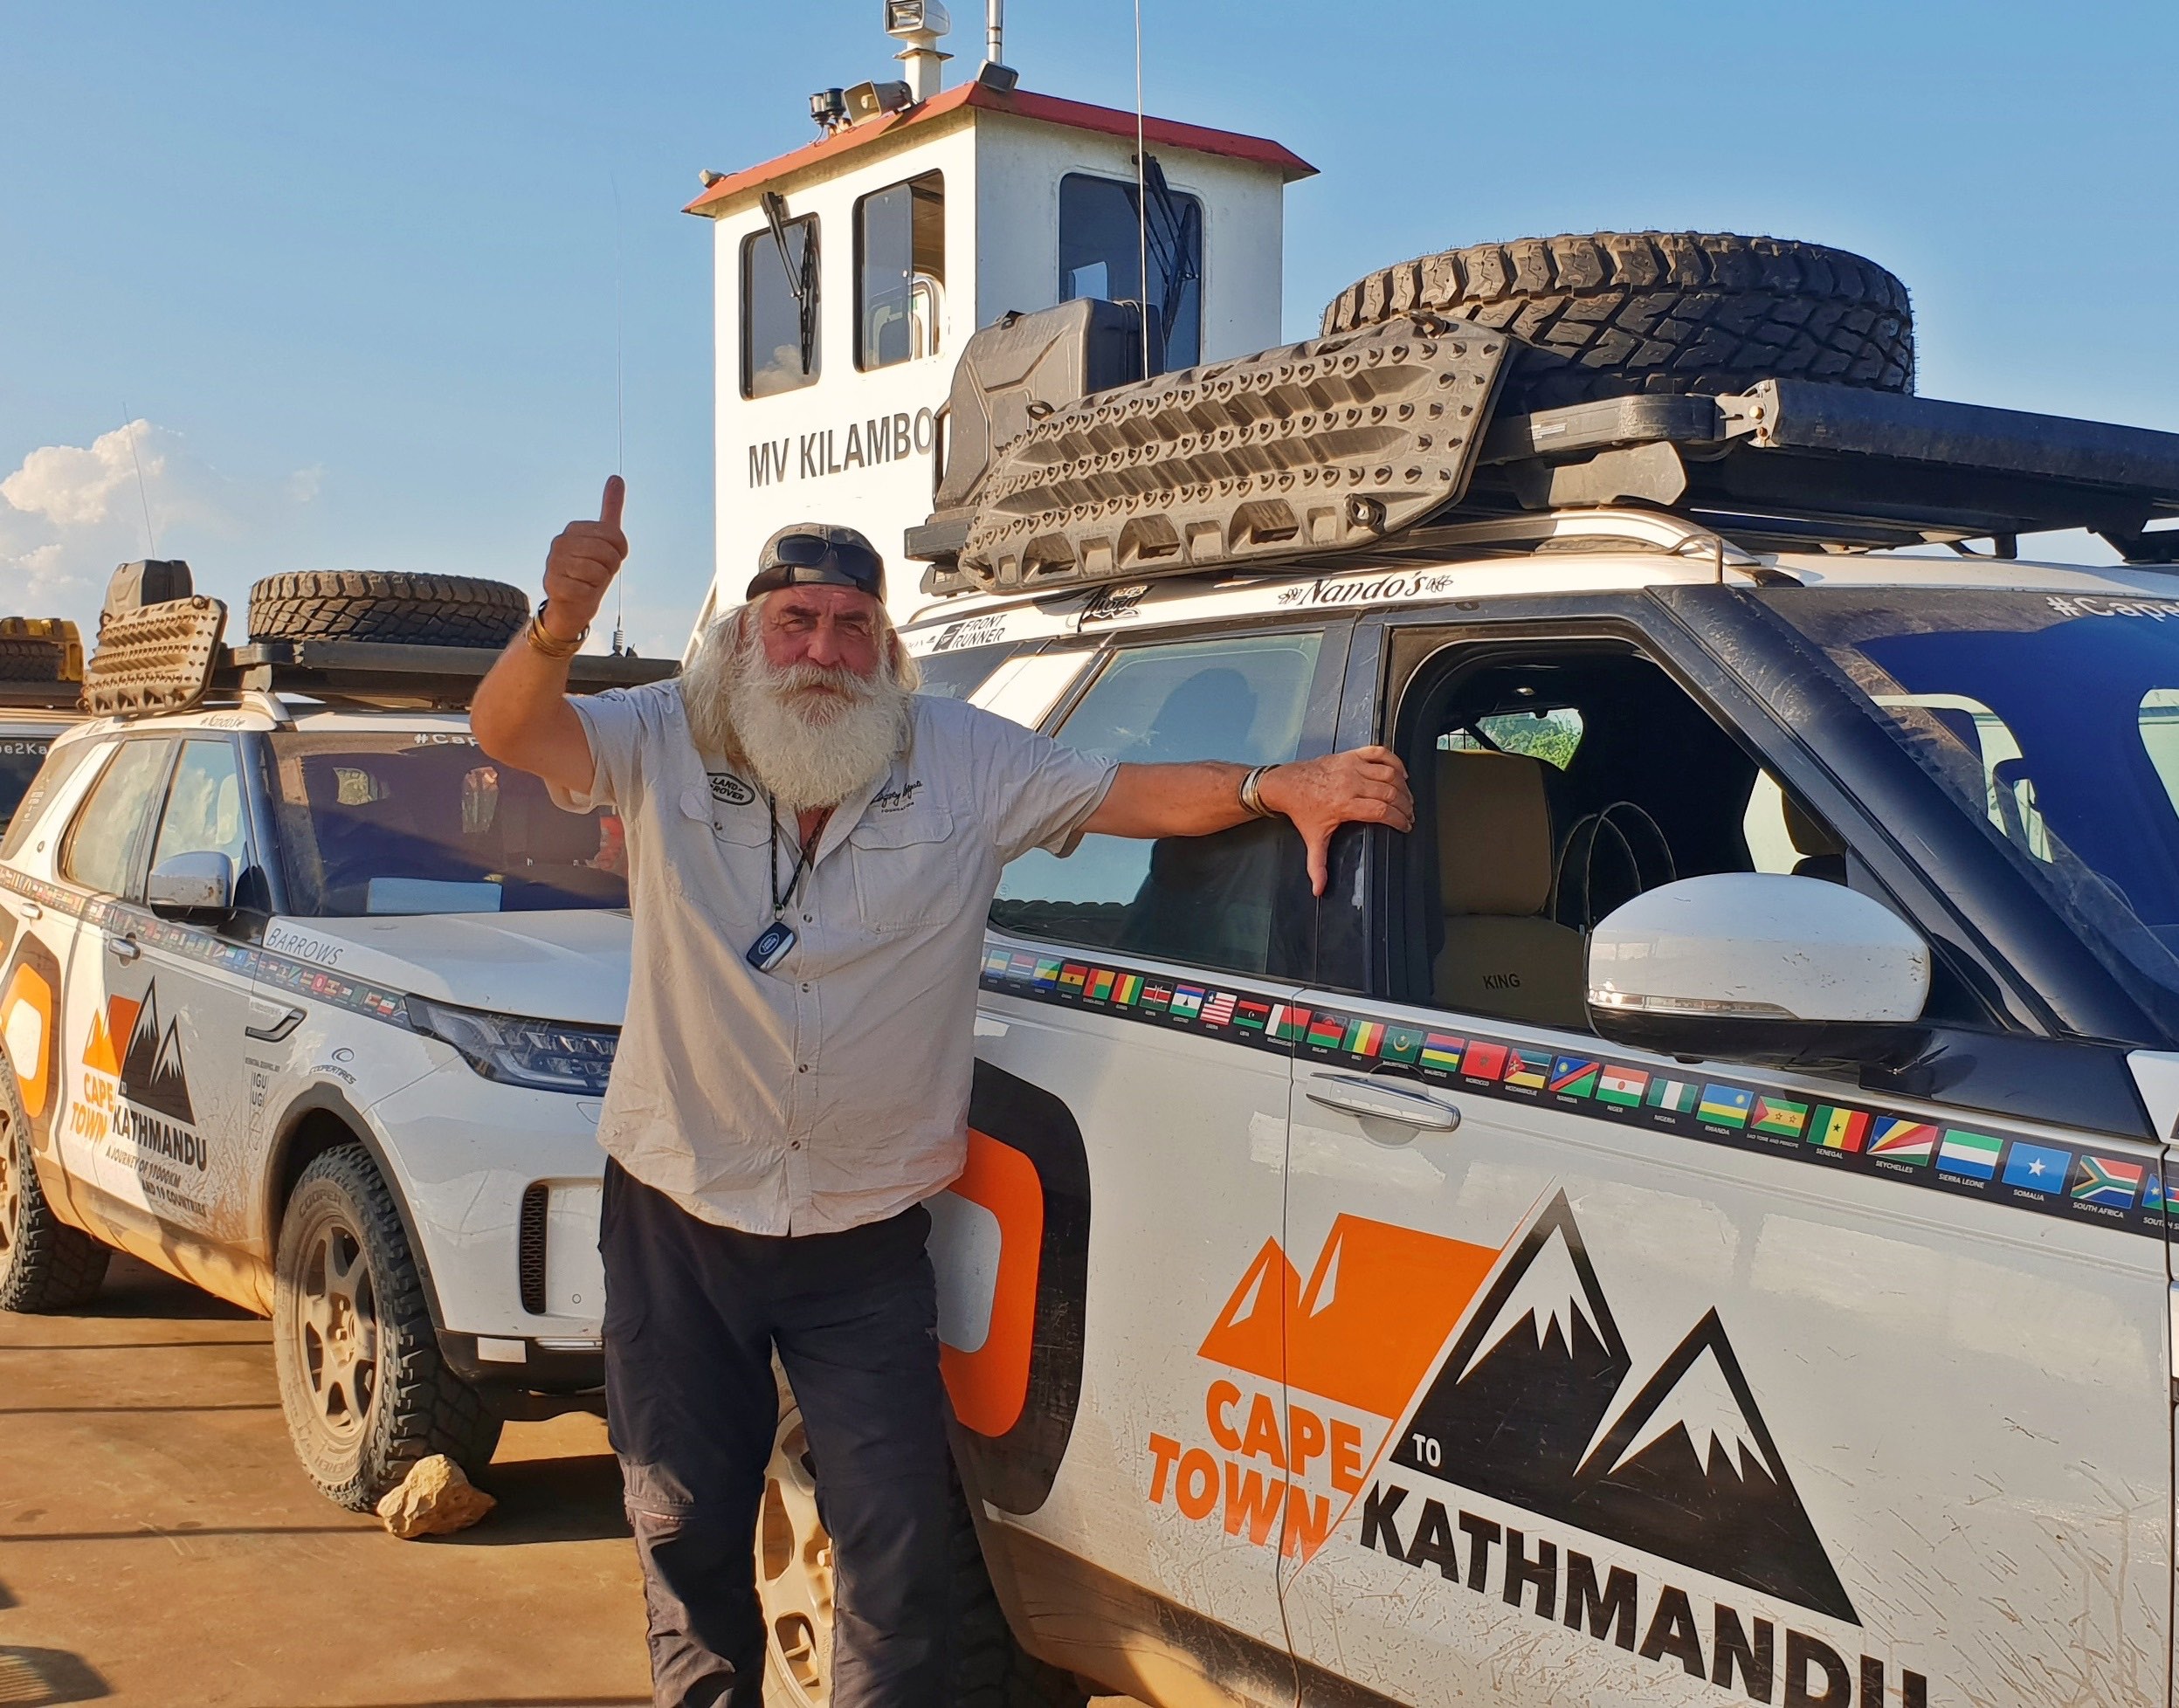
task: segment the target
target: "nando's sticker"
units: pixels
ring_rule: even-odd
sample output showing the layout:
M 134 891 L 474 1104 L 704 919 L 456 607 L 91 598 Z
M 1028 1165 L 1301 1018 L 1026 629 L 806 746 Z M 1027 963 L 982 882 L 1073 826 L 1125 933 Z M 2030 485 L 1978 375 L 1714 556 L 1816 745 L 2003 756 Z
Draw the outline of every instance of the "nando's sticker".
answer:
M 1227 1300 L 1197 1352 L 1208 1368 L 1200 1412 L 1144 1439 L 1146 1499 L 1171 1521 L 1203 1526 L 1305 1564 L 1337 1539 L 1341 1581 L 1360 1591 L 1481 1598 L 1497 1616 L 1548 1624 L 1564 1642 L 1603 1644 L 1744 1698 L 1803 1708 L 1927 1708 L 1930 1681 L 1892 1659 L 1861 1617 L 1795 1484 L 1788 1447 L 1771 1430 L 1718 1311 L 1705 1312 L 1653 1368 L 1635 1363 L 1567 1196 L 1553 1189 L 1497 1249 L 1343 1214 L 1334 1223 L 1306 1281 L 1276 1240 L 1267 1242 Z
M 2166 1236 L 2164 1188 L 2156 1165 L 2122 1149 L 2010 1135 L 1974 1114 L 1955 1122 L 1890 1111 L 1861 1097 L 1834 1101 L 1694 1070 L 1618 1062 L 1600 1052 L 1568 1053 L 1551 1047 L 1293 1003 L 1212 982 L 1185 982 L 1096 961 L 995 947 L 988 947 L 981 981 L 987 990 L 1093 1010 L 1321 1063 L 1457 1088 L 1465 1093 L 1530 1103 L 1580 1117 L 1643 1126 L 1708 1143 L 2103 1225 L 2161 1240 Z

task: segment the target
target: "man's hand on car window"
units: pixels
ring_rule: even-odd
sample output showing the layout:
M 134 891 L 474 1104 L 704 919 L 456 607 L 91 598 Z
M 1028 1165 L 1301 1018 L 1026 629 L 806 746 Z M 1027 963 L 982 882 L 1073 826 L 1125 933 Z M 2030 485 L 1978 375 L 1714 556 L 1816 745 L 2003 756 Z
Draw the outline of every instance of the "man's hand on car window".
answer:
M 1328 844 L 1334 832 L 1343 823 L 1383 824 L 1402 831 L 1413 830 L 1414 802 L 1403 762 L 1386 747 L 1373 746 L 1278 766 L 1263 775 L 1258 789 L 1263 804 L 1289 817 L 1306 842 L 1313 893 L 1322 896 L 1328 879 Z
M 1321 896 L 1328 878 L 1327 846 L 1333 833 L 1343 823 L 1382 824 L 1403 831 L 1413 829 L 1414 805 L 1403 762 L 1387 748 L 1372 746 L 1311 760 L 1282 763 L 1262 773 L 1258 796 L 1265 809 L 1289 817 L 1307 844 L 1313 890 Z M 1141 838 L 1210 835 L 1247 821 L 1249 815 L 1239 796 L 1248 768 L 1220 761 L 1160 764 L 1122 763 L 1104 799 L 1080 826 L 1084 832 Z

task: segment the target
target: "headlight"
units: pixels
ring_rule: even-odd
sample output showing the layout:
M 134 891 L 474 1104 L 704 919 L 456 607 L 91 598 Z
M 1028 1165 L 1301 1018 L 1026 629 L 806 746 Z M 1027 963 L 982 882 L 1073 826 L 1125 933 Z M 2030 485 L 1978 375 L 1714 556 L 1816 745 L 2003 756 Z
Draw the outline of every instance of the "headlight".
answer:
M 405 999 L 410 1023 L 416 1030 L 452 1045 L 483 1078 L 526 1087 L 574 1093 L 601 1093 L 605 1088 L 617 1045 L 618 1030 L 587 1027 L 446 1005 L 410 995 Z

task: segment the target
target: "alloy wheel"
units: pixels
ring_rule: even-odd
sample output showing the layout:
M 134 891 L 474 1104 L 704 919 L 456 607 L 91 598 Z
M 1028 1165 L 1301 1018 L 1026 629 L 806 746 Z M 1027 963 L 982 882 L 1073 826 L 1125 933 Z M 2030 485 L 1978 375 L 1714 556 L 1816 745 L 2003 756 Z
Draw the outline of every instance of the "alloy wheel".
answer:
M 772 1672 L 796 1708 L 819 1708 L 830 1701 L 834 1580 L 832 1544 L 817 1513 L 814 1468 L 797 1407 L 784 1408 L 767 1474 L 757 1539 L 759 1587 Z
M 17 1239 L 23 1209 L 24 1184 L 22 1161 L 17 1158 L 16 1137 L 11 1121 L 5 1112 L 0 1112 L 0 1270 L 4 1268 Z
M 314 1233 L 300 1277 L 300 1296 L 292 1330 L 298 1368 L 304 1374 L 313 1406 L 313 1420 L 333 1442 L 346 1445 L 367 1426 L 377 1383 L 378 1333 L 373 1286 L 360 1235 L 341 1217 L 331 1216 Z

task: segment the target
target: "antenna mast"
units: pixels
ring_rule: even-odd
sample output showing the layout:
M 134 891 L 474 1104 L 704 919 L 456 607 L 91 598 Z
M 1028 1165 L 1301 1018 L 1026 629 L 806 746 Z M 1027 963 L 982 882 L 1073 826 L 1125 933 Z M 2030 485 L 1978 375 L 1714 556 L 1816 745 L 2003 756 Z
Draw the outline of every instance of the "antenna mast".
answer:
M 1151 338 L 1149 323 L 1150 288 L 1148 272 L 1146 151 L 1143 88 L 1141 0 L 1134 0 L 1136 140 L 1135 163 L 1138 224 L 1138 286 L 1142 374 L 1144 380 L 1151 378 Z M 995 10 L 1003 0 L 990 0 Z
M 615 268 L 616 401 L 617 472 L 624 479 L 624 422 L 622 215 L 616 174 L 608 171 L 614 203 Z M 616 658 L 624 653 L 624 590 L 625 565 L 621 575 L 615 577 L 616 616 L 610 651 Z
M 148 557 L 153 559 L 157 557 L 155 531 L 148 503 L 148 490 L 137 448 L 135 425 L 124 400 L 122 403 L 123 424 L 122 430 L 128 435 L 146 531 Z

